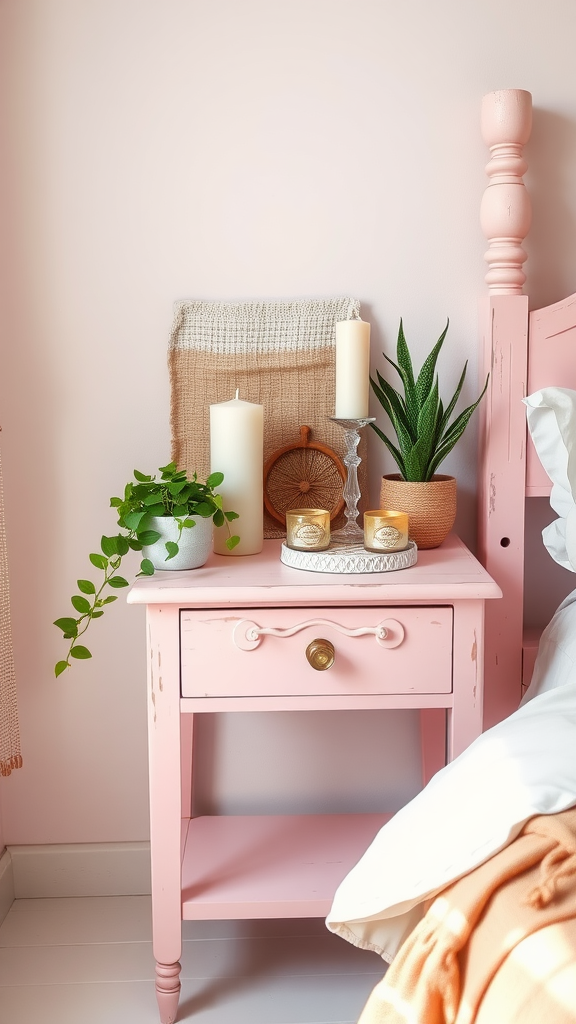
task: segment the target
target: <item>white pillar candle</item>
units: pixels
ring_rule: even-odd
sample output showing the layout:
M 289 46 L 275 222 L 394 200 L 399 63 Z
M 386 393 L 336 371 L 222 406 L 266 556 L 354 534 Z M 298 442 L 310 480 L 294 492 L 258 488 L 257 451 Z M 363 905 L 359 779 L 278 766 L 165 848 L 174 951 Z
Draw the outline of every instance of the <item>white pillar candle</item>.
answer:
M 225 526 L 214 530 L 214 551 L 219 554 L 242 555 L 254 554 L 262 550 L 263 544 L 263 406 L 241 400 L 236 390 L 236 399 L 210 406 L 210 448 L 211 472 L 223 472 L 224 479 L 218 490 L 223 497 L 224 509 L 237 512 L 239 517 L 230 524 L 232 532 L 240 537 L 240 543 L 230 552 L 226 546 L 228 532 Z
M 369 417 L 370 324 L 361 320 L 347 320 L 336 324 L 336 384 L 335 417 L 343 419 L 359 419 Z

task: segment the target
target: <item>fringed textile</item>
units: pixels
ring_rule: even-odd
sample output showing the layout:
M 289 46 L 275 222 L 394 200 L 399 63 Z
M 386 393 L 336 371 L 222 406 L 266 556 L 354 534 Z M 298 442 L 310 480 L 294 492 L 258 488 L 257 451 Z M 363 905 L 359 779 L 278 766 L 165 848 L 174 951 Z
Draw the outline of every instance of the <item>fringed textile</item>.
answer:
M 1 457 L 0 459 L 0 775 L 9 776 L 13 770 L 22 767 L 22 761 L 16 695 L 16 688 L 12 641 L 7 550 L 5 524 Z

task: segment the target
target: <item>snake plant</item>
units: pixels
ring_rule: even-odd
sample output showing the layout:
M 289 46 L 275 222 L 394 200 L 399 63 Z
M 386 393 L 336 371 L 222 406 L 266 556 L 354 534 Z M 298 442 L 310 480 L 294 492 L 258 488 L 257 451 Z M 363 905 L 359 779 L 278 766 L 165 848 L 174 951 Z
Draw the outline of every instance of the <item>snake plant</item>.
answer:
M 452 417 L 464 383 L 467 367 L 466 362 L 454 394 L 445 408 L 440 398 L 436 362 L 448 330 L 449 319 L 440 337 L 425 360 L 416 379 L 412 361 L 404 333 L 402 320 L 400 320 L 397 343 L 397 363 L 383 353 L 385 359 L 397 371 L 403 386 L 403 394 L 398 391 L 376 370 L 377 382 L 370 377 L 371 387 L 389 418 L 396 435 L 397 445 L 373 422 L 372 427 L 387 447 L 397 464 L 402 478 L 407 481 L 425 482 L 430 480 L 463 433 L 472 414 L 480 402 L 487 388 L 488 378 L 478 399 L 453 419 Z

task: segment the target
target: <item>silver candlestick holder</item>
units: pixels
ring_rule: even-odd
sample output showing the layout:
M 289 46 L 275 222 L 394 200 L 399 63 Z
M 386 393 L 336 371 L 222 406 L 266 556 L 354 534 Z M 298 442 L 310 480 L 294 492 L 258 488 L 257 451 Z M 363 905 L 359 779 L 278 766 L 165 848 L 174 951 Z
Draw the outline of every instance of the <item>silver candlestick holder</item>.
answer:
M 344 511 L 346 519 L 346 525 L 331 535 L 331 546 L 346 546 L 363 544 L 363 530 L 356 522 L 359 514 L 358 505 L 361 493 L 358 481 L 357 469 L 362 460 L 358 455 L 357 451 L 360 440 L 360 430 L 370 423 L 375 422 L 376 417 L 369 417 L 353 419 L 330 417 L 331 420 L 341 426 L 344 430 L 346 450 L 343 461 L 347 469 L 347 477 L 343 492 L 346 507 Z

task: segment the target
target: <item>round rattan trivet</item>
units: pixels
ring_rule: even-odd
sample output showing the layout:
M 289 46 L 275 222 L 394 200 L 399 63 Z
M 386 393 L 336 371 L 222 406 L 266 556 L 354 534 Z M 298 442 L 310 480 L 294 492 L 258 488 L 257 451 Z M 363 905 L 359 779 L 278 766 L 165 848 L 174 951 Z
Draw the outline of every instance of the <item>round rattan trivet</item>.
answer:
M 335 451 L 323 443 L 311 441 L 311 429 L 307 426 L 300 426 L 300 441 L 281 448 L 272 454 L 264 466 L 264 504 L 269 514 L 285 528 L 286 522 L 286 512 L 293 508 L 310 507 L 328 510 L 332 521 L 344 508 L 343 487 L 347 477 L 346 468 Z

